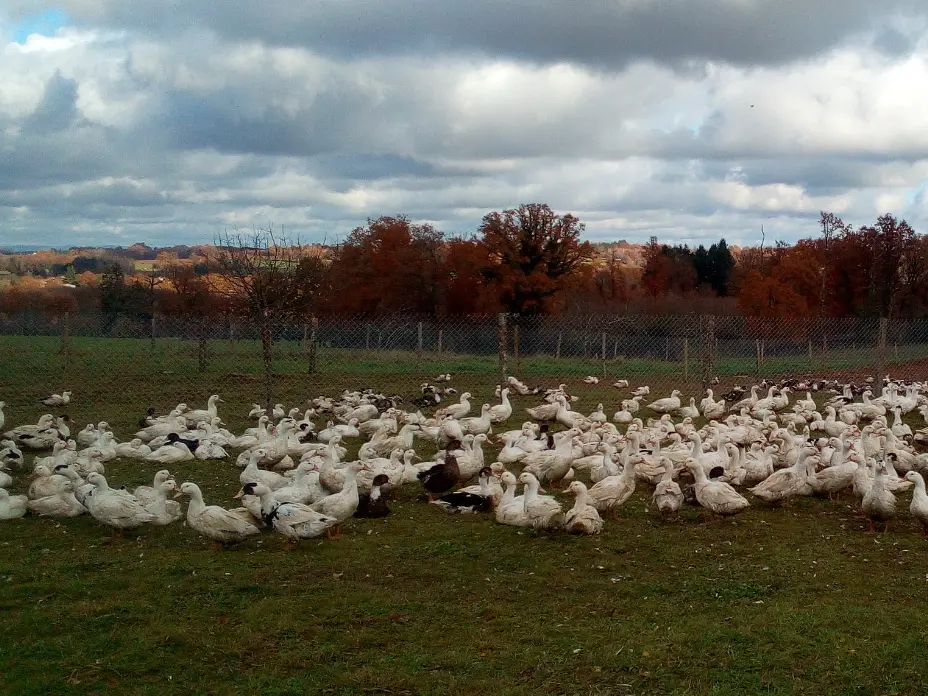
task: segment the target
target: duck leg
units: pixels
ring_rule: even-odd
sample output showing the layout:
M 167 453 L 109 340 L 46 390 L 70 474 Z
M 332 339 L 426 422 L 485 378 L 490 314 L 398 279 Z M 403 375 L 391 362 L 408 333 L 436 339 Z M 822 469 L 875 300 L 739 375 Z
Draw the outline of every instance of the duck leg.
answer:
M 869 529 L 867 533 L 871 535 L 875 535 L 876 533 L 874 522 L 872 518 L 870 518 L 869 521 Z

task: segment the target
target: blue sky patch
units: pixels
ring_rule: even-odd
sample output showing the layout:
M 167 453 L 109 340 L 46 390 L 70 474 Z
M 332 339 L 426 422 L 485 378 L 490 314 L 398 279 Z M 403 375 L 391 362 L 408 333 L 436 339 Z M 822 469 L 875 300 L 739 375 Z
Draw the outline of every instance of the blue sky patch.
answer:
M 62 8 L 51 8 L 39 14 L 24 17 L 13 26 L 13 41 L 23 45 L 31 34 L 40 34 L 46 36 L 54 36 L 58 29 L 68 24 L 68 15 Z

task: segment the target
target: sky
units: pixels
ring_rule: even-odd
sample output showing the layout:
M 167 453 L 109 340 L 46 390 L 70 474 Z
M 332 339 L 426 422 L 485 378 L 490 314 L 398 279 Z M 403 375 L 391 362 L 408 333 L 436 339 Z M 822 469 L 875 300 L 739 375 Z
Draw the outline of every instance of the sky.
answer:
M 590 241 L 658 239 L 695 245 L 723 238 L 737 245 L 795 239 L 816 235 L 819 211 L 832 211 L 854 225 L 868 224 L 885 212 L 906 218 L 919 232 L 928 229 L 928 9 L 925 0 L 466 0 L 186 0 L 176 4 L 160 0 L 5 0 L 0 5 L 0 245 L 210 244 L 220 232 L 272 227 L 307 242 L 335 243 L 370 217 L 401 214 L 457 235 L 473 235 L 485 213 L 535 201 L 581 217 Z

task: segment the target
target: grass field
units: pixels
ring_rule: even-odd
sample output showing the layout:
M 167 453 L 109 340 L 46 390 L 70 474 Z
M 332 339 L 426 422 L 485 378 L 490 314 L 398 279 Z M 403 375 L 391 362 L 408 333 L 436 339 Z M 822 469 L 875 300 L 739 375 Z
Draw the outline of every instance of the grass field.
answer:
M 30 518 L 1 524 L 0 599 L 6 633 L 0 644 L 1 692 L 13 694 L 526 694 L 923 694 L 928 688 L 923 663 L 928 632 L 919 620 L 928 583 L 928 544 L 907 515 L 908 495 L 900 497 L 901 519 L 887 536 L 868 537 L 850 504 L 801 499 L 790 508 L 771 510 L 757 505 L 733 521 L 705 523 L 689 508 L 679 523 L 663 524 L 647 509 L 648 493 L 642 485 L 600 537 L 539 536 L 478 518 L 450 517 L 426 505 L 416 488 L 401 491 L 388 519 L 351 521 L 340 541 L 306 542 L 288 553 L 274 534 L 218 554 L 184 525 L 145 529 L 108 545 L 108 531 L 88 517 L 59 521 Z M 163 412 L 181 400 L 198 405 L 215 390 L 229 402 L 219 410 L 233 431 L 242 429 L 249 402 L 257 400 L 260 378 L 244 368 L 197 374 L 195 356 L 155 375 L 131 358 L 105 359 L 75 340 L 75 354 L 67 357 L 25 344 L 16 363 L 0 362 L 0 397 L 8 401 L 7 424 L 34 422 L 43 410 L 34 400 L 50 389 L 74 388 L 76 401 L 68 410 L 77 425 L 106 419 L 125 440 L 148 405 Z M 419 381 L 410 375 L 354 368 L 305 378 L 295 374 L 280 378 L 280 400 L 289 406 L 310 396 L 364 385 L 412 396 Z M 239 470 L 227 462 L 194 462 L 170 467 L 178 479 L 197 481 L 209 502 L 232 506 Z M 159 466 L 121 460 L 106 466 L 111 483 L 133 486 L 147 481 Z M 574 377 L 570 386 L 583 396 L 579 409 L 588 412 L 601 400 L 611 415 L 623 394 L 605 386 L 587 388 Z M 491 398 L 494 370 L 461 375 L 453 384 L 474 393 L 477 403 Z M 446 363 L 416 367 L 424 373 L 464 370 Z M 520 398 L 511 425 L 522 421 L 521 408 L 536 401 Z M 56 359 L 69 360 L 66 372 L 48 368 Z

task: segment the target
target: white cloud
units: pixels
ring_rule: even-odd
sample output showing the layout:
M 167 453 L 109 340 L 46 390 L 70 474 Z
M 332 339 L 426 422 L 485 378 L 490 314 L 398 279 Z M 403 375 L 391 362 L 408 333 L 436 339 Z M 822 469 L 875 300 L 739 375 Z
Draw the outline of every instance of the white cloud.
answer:
M 286 41 L 268 25 L 287 10 L 273 3 L 250 35 L 237 35 L 216 15 L 195 31 L 175 29 L 165 14 L 146 32 L 133 17 L 120 25 L 108 2 L 65 3 L 87 26 L 0 47 L 0 150 L 6 157 L 0 173 L 0 219 L 6 243 L 56 242 L 69 236 L 105 242 L 110 234 L 158 243 L 209 241 L 222 227 L 272 223 L 301 227 L 304 238 L 333 238 L 374 215 L 404 213 L 459 234 L 472 232 L 485 212 L 536 200 L 582 216 L 591 238 L 710 240 L 724 235 L 735 244 L 753 240 L 763 222 L 769 236 L 791 239 L 815 233 L 818 210 L 831 210 L 860 225 L 882 212 L 896 212 L 923 230 L 928 219 L 923 188 L 928 178 L 928 133 L 923 125 L 928 99 L 928 29 L 918 19 L 902 24 L 888 15 L 868 26 L 856 23 L 816 53 L 748 56 L 742 37 L 717 37 L 731 44 L 675 57 L 667 46 L 620 59 L 603 49 L 599 58 L 586 54 L 468 51 L 455 43 L 426 55 L 414 41 L 404 53 L 394 45 L 368 50 L 336 50 L 324 41 Z M 723 5 L 736 15 L 757 11 L 757 0 L 712 0 L 710 14 Z M 640 31 L 660 43 L 662 25 L 642 22 Z M 154 5 L 140 4 L 137 13 L 155 12 Z M 589 26 L 590 41 L 603 38 Z M 229 13 L 247 12 L 236 3 Z

